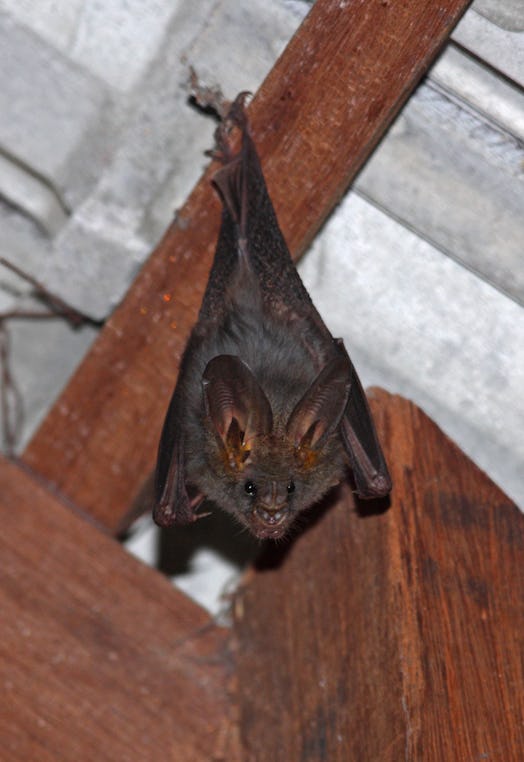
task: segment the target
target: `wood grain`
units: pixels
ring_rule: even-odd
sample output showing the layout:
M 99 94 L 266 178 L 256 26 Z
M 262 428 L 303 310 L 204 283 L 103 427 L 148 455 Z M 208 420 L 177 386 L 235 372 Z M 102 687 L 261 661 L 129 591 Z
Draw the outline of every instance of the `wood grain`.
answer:
M 129 556 L 115 541 L 103 535 L 62 505 L 22 470 L 0 458 L 2 533 L 0 540 L 0 684 L 0 730 L 2 762 L 131 762 L 236 760 L 234 723 L 231 719 L 231 666 L 227 645 L 227 631 L 216 627 L 203 610 L 171 586 L 167 580 Z
M 373 405 L 394 482 L 390 509 L 376 514 L 380 504 L 356 505 L 348 488 L 291 547 L 265 559 L 247 578 L 235 602 L 239 699 L 244 759 L 250 762 L 390 761 L 445 762 L 488 760 L 520 761 L 524 747 L 523 635 L 524 631 L 524 517 L 508 499 L 421 411 L 405 400 L 377 392 Z
M 254 135 L 283 232 L 295 257 L 302 253 L 422 75 L 469 3 L 465 0 L 406 0 L 402 3 L 385 0 L 358 1 L 318 0 L 259 91 L 250 109 Z M 71 502 L 115 530 L 154 464 L 160 429 L 188 333 L 195 320 L 211 262 L 219 223 L 219 203 L 209 184 L 210 171 L 201 180 L 92 349 L 26 449 L 23 461 Z

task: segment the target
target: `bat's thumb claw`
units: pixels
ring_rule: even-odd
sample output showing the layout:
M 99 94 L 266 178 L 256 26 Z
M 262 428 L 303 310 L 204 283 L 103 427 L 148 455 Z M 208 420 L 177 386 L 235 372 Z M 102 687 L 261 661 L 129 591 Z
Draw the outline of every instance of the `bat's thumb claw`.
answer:
M 226 121 L 238 127 L 243 130 L 247 127 L 247 117 L 245 112 L 246 100 L 253 94 L 249 91 L 242 91 L 237 95 L 230 108 L 225 120 Z
M 196 521 L 209 516 L 213 513 L 209 511 L 207 512 L 196 514 L 194 516 L 194 520 Z

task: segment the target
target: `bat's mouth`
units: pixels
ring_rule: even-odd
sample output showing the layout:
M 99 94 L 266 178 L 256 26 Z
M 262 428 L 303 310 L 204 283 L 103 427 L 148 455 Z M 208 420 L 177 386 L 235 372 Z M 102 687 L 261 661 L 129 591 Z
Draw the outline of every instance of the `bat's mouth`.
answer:
M 262 539 L 271 539 L 276 540 L 282 537 L 286 532 L 287 528 L 287 524 L 279 527 L 273 528 L 269 527 L 253 526 L 252 530 L 257 538 Z
M 289 520 L 289 512 L 286 505 L 276 509 L 267 509 L 262 507 L 258 507 L 253 510 L 252 519 L 253 530 L 257 537 L 262 539 L 269 538 L 277 539 L 285 533 Z

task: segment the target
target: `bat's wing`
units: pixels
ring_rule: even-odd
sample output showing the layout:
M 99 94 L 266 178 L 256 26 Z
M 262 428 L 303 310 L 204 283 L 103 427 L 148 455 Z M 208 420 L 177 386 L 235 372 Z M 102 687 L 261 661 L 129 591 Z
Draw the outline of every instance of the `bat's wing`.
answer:
M 349 397 L 345 413 L 342 419 L 340 429 L 345 448 L 349 458 L 353 473 L 357 495 L 362 498 L 374 498 L 386 496 L 392 490 L 392 484 L 385 459 L 379 442 L 366 396 L 355 368 L 348 357 L 351 376 L 351 384 Z
M 159 446 L 155 476 L 155 493 L 153 511 L 153 518 L 159 526 L 168 527 L 174 524 L 186 524 L 191 523 L 199 517 L 196 513 L 196 508 L 203 497 L 199 495 L 190 500 L 185 481 L 185 446 L 183 428 L 180 424 L 180 407 L 179 396 L 176 389 L 169 406 L 163 428 Z
M 230 120 L 242 129 L 242 146 L 239 154 L 230 158 L 222 169 L 215 174 L 213 181 L 219 192 L 224 205 L 222 224 L 209 288 L 204 299 L 203 309 L 209 316 L 220 307 L 225 288 L 230 287 L 238 267 L 244 274 L 248 269 L 254 274 L 263 301 L 267 304 L 273 315 L 294 323 L 302 321 L 314 324 L 321 337 L 328 339 L 330 335 L 314 306 L 297 272 L 281 230 L 271 201 L 255 146 L 250 134 L 246 115 L 243 109 L 243 95 L 233 105 Z M 244 276 L 236 282 L 246 281 Z

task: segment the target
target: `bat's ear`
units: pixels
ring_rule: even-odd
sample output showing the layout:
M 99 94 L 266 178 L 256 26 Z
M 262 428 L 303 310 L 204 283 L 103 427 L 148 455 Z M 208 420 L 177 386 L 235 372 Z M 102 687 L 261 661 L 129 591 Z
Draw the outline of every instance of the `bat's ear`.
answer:
M 226 449 L 231 465 L 240 468 L 248 459 L 254 438 L 271 432 L 273 420 L 270 403 L 248 366 L 236 356 L 228 355 L 218 355 L 207 364 L 203 376 L 203 388 L 206 411 L 219 437 Z
M 287 424 L 287 433 L 296 449 L 303 452 L 319 448 L 325 440 L 338 426 L 344 413 L 348 400 L 350 388 L 350 368 L 346 357 L 342 355 L 335 358 L 326 365 L 297 404 L 292 412 Z

